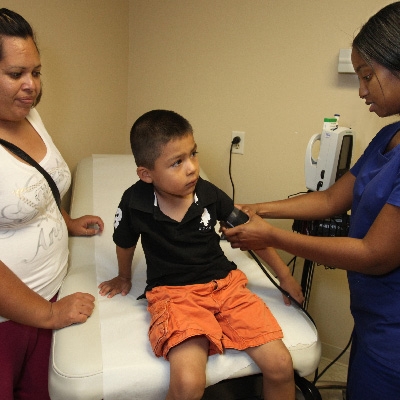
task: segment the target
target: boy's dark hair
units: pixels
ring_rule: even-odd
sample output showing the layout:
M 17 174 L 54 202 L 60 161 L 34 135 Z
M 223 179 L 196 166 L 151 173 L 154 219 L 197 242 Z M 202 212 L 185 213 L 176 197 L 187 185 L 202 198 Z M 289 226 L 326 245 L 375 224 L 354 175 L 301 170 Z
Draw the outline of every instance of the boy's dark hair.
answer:
M 400 2 L 395 2 L 383 8 L 370 18 L 363 26 L 360 31 L 353 40 L 353 47 L 368 64 L 374 61 L 391 71 L 395 76 L 400 77 Z
M 154 110 L 146 113 L 139 117 L 133 125 L 130 132 L 130 140 L 132 152 L 137 166 L 141 166 L 150 169 L 154 169 L 156 159 L 161 155 L 162 149 L 170 140 L 183 137 L 194 132 L 192 127 L 188 121 L 178 114 L 172 111 L 162 110 Z
M 34 33 L 32 28 L 28 22 L 19 14 L 5 8 L 1 8 L 0 11 L 0 62 L 3 57 L 3 48 L 2 44 L 3 40 L 3 36 L 14 37 L 18 37 L 26 39 L 29 37 L 32 38 L 37 48 L 37 46 Z

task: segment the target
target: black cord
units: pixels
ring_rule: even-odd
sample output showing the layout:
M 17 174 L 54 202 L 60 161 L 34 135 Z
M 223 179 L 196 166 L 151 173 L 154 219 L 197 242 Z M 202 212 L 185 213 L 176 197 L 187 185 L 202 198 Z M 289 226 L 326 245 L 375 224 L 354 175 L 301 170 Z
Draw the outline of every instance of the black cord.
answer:
M 250 250 L 248 250 L 248 252 L 257 263 L 261 269 L 268 278 L 279 291 L 286 297 L 295 305 L 302 310 L 314 325 L 316 328 L 316 325 L 314 321 L 310 315 L 299 302 L 292 297 L 288 292 L 278 285 L 274 278 L 269 273 L 264 266 L 259 260 L 255 254 Z
M 251 250 L 247 251 L 256 262 L 264 273 L 277 289 L 295 305 L 303 311 L 303 312 L 316 327 L 315 322 L 311 316 L 303 306 L 289 294 L 289 293 L 279 286 L 275 280 L 266 269 L 255 254 Z M 348 343 L 338 356 L 330 363 L 328 364 L 320 374 L 318 374 L 318 368 L 316 369 L 313 384 L 315 384 L 331 366 L 339 360 L 348 349 L 352 342 L 353 335 L 351 335 Z M 231 173 L 232 155 L 233 145 L 240 143 L 240 137 L 236 136 L 231 143 L 229 163 L 229 173 L 230 179 L 232 186 L 232 199 L 234 203 L 235 189 Z M 288 266 L 293 263 L 292 275 L 294 272 L 297 257 L 295 255 L 288 264 Z M 296 196 L 300 194 L 304 194 L 308 192 L 298 192 L 300 193 L 293 194 L 287 197 Z
M 235 189 L 232 177 L 231 169 L 232 161 L 232 154 L 233 146 L 239 143 L 240 143 L 241 140 L 239 136 L 235 136 L 232 141 L 231 144 L 230 150 L 229 167 L 229 174 L 232 187 L 232 199 L 234 203 L 235 195 Z
M 303 194 L 307 194 L 309 192 L 307 192 L 301 191 L 303 192 L 299 192 L 294 194 L 288 195 L 288 198 L 296 196 Z
M 316 375 L 314 379 L 313 384 L 315 384 L 325 373 L 328 369 L 340 359 L 350 346 L 352 342 L 353 337 L 353 333 L 352 333 L 348 342 L 344 349 L 342 350 L 336 358 L 327 365 L 321 373 L 317 375 L 318 371 L 318 368 L 316 371 Z
M 289 268 L 291 264 L 293 264 L 292 269 L 292 277 L 294 274 L 296 266 L 297 256 L 293 256 L 291 260 L 287 263 L 287 265 Z
M 290 299 L 290 301 L 303 311 L 304 313 L 314 325 L 316 327 L 315 322 L 307 311 L 303 307 L 300 303 L 295 300 L 289 293 L 279 286 L 275 280 L 266 269 L 264 265 L 260 262 L 256 255 L 250 250 L 248 252 L 257 263 L 261 269 L 268 278 L 279 291 L 286 297 Z M 343 355 L 347 351 L 350 346 L 352 342 L 353 337 L 353 333 L 352 333 L 348 342 L 344 349 L 339 353 L 339 355 L 326 366 L 321 373 L 318 373 L 318 368 L 316 369 L 314 378 L 313 382 L 314 386 L 320 378 L 325 374 L 328 369 L 332 367 Z M 290 262 L 294 261 L 294 257 Z
M 232 177 L 231 169 L 232 159 L 232 151 L 234 144 L 232 140 L 230 151 L 229 166 L 229 174 L 232 187 L 232 199 L 234 203 L 235 193 L 235 189 Z

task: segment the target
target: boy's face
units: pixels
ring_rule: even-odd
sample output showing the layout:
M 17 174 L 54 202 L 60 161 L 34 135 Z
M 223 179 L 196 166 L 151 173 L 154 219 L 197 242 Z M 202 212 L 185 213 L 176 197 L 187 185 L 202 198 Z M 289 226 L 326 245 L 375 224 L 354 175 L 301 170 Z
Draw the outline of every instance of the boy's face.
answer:
M 186 198 L 193 195 L 199 175 L 199 163 L 197 155 L 197 146 L 191 133 L 188 133 L 186 136 L 169 141 L 163 148 L 160 156 L 158 157 L 152 170 L 146 169 L 138 172 L 141 179 L 154 185 L 156 193 L 162 196 Z

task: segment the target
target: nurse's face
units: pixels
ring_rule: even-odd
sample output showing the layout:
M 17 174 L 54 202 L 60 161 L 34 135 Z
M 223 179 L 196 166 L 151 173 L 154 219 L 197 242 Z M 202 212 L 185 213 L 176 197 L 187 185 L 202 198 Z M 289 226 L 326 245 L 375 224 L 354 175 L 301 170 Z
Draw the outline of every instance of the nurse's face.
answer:
M 357 50 L 353 49 L 351 57 L 354 69 L 358 75 L 359 81 L 359 94 L 360 98 L 364 99 L 367 106 L 369 106 L 369 112 L 375 112 L 379 117 L 384 117 L 400 113 L 400 79 L 395 76 L 390 70 L 375 62 L 367 63 L 359 54 Z

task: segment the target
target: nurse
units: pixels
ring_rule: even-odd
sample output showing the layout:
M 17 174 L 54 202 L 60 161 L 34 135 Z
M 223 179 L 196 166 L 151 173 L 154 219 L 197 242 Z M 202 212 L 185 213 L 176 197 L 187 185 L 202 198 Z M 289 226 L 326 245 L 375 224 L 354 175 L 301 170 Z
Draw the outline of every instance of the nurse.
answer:
M 347 270 L 351 300 L 351 310 L 355 324 L 348 376 L 348 400 L 400 399 L 400 171 L 400 121 L 385 127 L 378 132 L 353 168 L 328 189 L 320 192 L 313 192 L 279 201 L 240 206 L 251 216 L 249 223 L 230 229 L 223 229 L 233 248 L 256 250 L 270 245 L 321 264 Z M 359 79 L 359 95 L 372 112 L 382 118 L 400 113 L 400 2 L 395 2 L 385 7 L 367 21 L 355 38 L 352 45 L 352 62 Z M 351 225 L 348 237 L 317 237 L 288 232 L 270 225 L 261 218 L 286 218 L 304 220 L 317 220 L 344 213 L 351 209 Z

